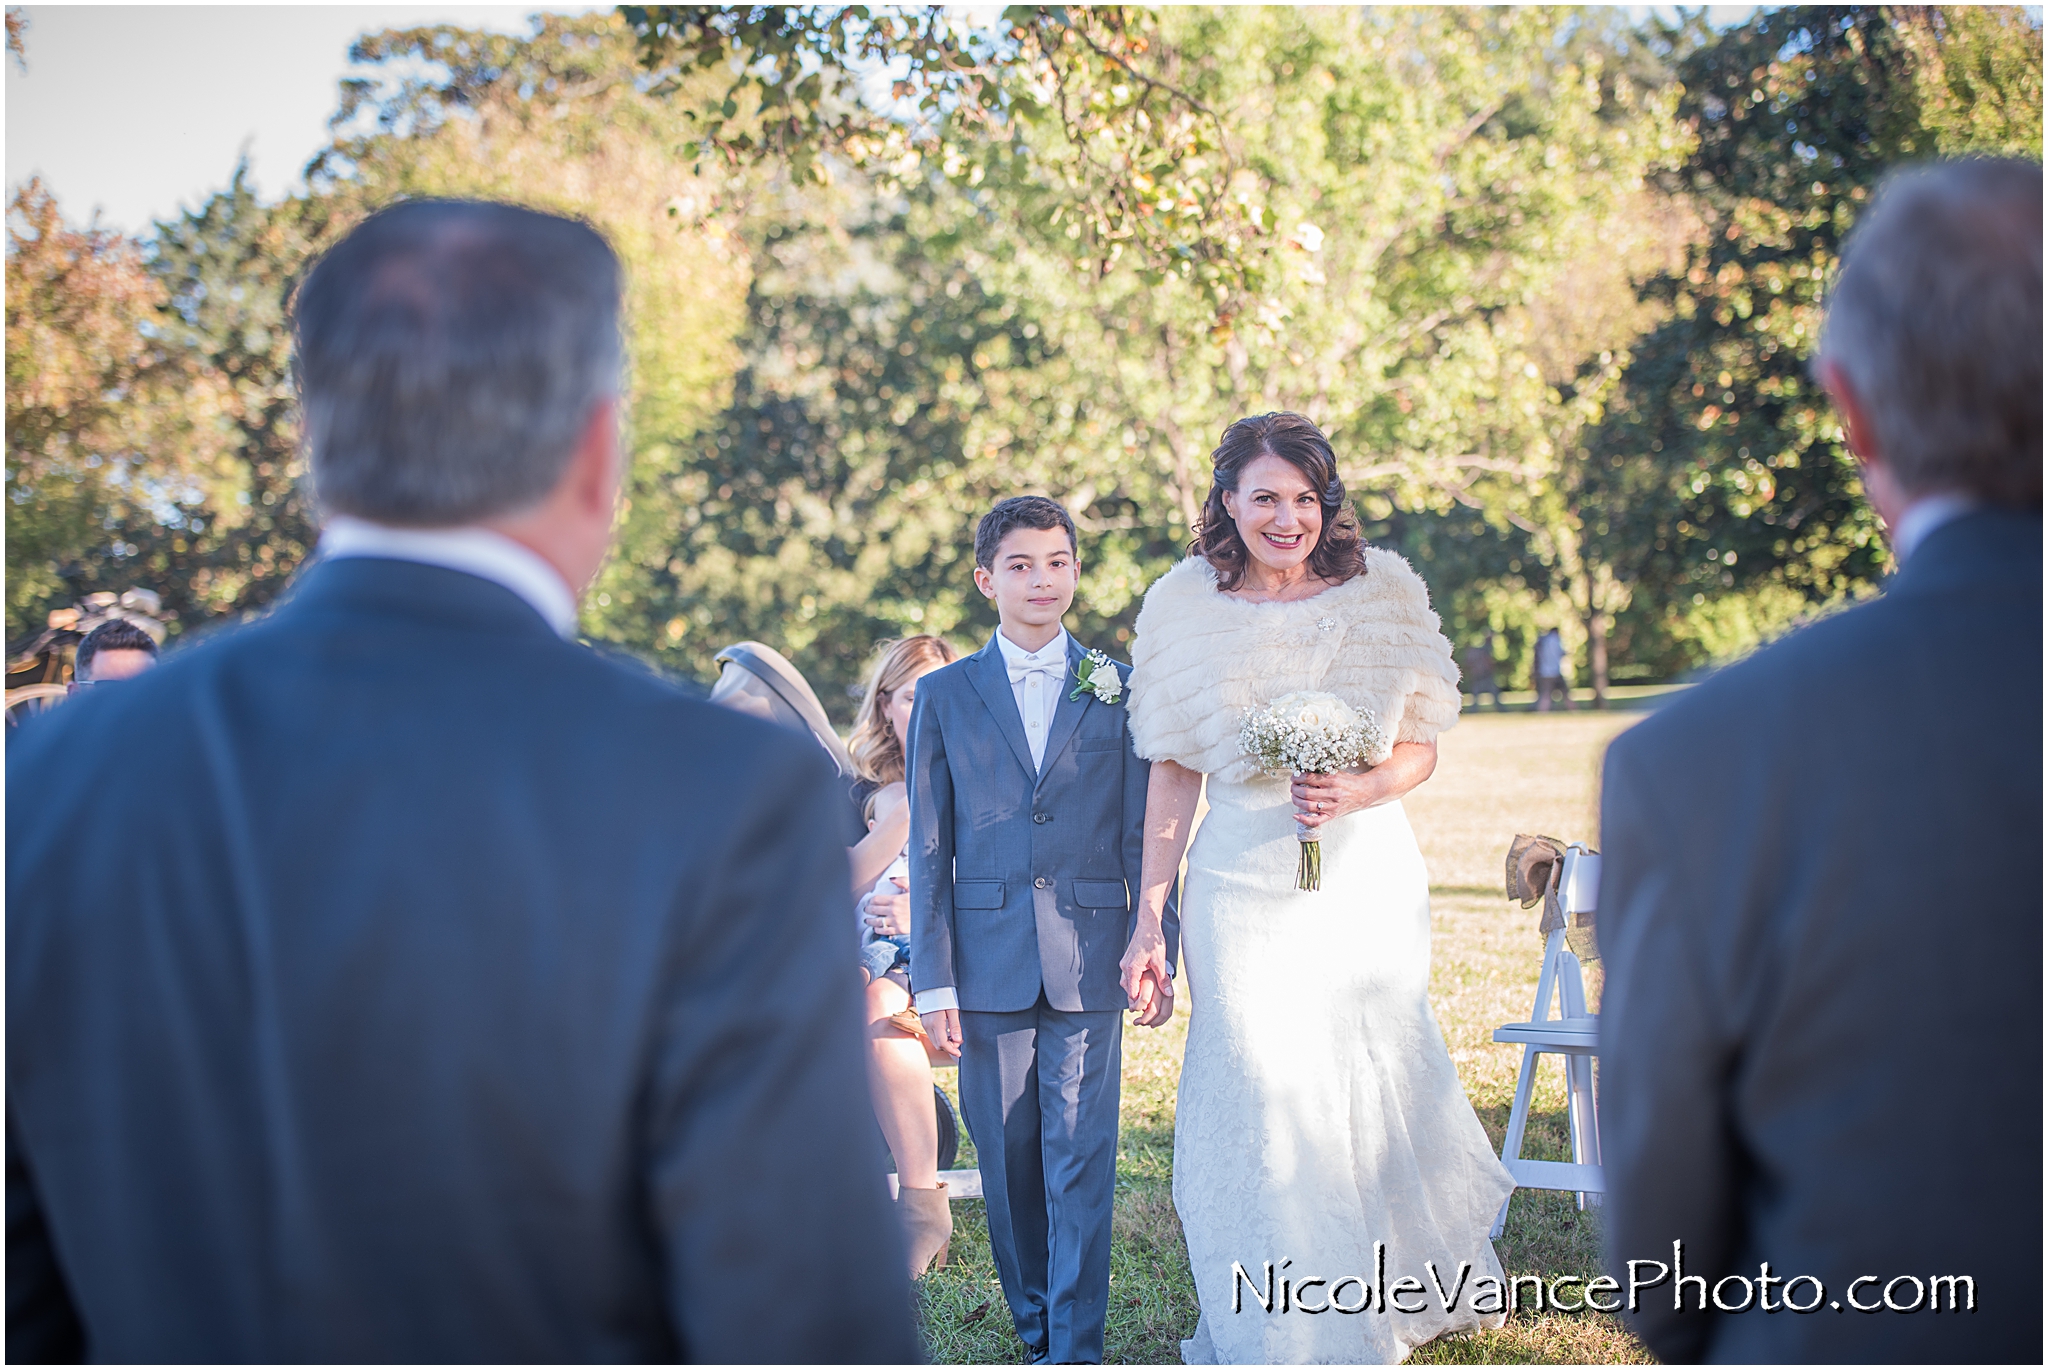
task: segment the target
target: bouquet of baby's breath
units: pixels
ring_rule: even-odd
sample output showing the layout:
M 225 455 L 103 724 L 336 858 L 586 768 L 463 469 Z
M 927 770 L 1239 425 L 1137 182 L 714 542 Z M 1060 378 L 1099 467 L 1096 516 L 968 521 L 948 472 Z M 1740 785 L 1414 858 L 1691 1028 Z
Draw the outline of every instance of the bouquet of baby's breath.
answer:
M 1241 751 L 1269 775 L 1325 773 L 1376 763 L 1388 751 L 1385 736 L 1371 710 L 1356 710 L 1334 695 L 1319 692 L 1297 692 L 1280 697 L 1263 707 L 1247 711 L 1239 736 Z M 1297 873 L 1297 889 L 1318 890 L 1321 884 L 1321 856 L 1317 830 L 1297 822 L 1296 833 L 1301 849 Z

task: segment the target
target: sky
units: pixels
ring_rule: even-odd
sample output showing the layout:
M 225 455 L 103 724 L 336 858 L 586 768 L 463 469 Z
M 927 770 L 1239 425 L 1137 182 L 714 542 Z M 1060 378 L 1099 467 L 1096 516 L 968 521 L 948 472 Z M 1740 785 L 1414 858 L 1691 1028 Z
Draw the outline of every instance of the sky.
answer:
M 239 152 L 248 149 L 254 187 L 267 200 L 300 186 L 303 166 L 327 140 L 326 121 L 338 104 L 338 83 L 348 72 L 347 47 L 362 32 L 447 22 L 519 35 L 533 32 L 528 16 L 538 10 L 573 13 L 611 6 L 541 2 L 522 5 L 411 4 L 194 6 L 26 5 L 26 71 L 10 57 L 5 60 L 5 174 L 8 191 L 40 175 L 70 222 L 82 224 L 98 209 L 102 225 L 136 234 L 199 203 L 230 180 Z

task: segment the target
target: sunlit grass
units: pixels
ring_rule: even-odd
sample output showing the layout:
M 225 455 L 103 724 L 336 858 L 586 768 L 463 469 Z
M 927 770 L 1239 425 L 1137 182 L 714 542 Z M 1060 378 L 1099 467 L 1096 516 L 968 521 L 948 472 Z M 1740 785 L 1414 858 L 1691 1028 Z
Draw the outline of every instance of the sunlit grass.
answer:
M 1541 953 L 1536 910 L 1523 911 L 1502 896 L 1504 852 L 1517 831 L 1592 841 L 1596 834 L 1598 765 L 1606 742 L 1638 714 L 1469 714 L 1441 740 L 1439 771 L 1405 805 L 1431 870 L 1433 897 L 1432 1002 L 1468 1095 L 1497 1149 L 1504 1132 L 1520 1062 L 1520 1048 L 1491 1042 L 1494 1027 L 1529 1017 Z M 1126 1030 L 1120 1146 L 1106 1356 L 1111 1363 L 1177 1363 L 1180 1339 L 1193 1333 L 1198 1311 L 1183 1239 L 1171 1199 L 1173 1116 L 1187 1017 L 1184 1011 L 1165 1030 Z M 1024 1360 L 997 1282 L 979 1200 L 954 1204 L 956 1228 L 950 1265 L 920 1281 L 919 1295 L 929 1354 L 938 1363 L 1010 1363 Z M 1428 1363 L 1625 1363 L 1650 1361 L 1647 1351 L 1607 1315 L 1522 1312 L 1497 1331 L 1439 1341 L 1418 1349 L 1412 1360 Z M 1496 1247 L 1509 1273 L 1598 1275 L 1599 1210 L 1578 1211 L 1573 1195 L 1523 1190 L 1512 1200 L 1506 1232 Z M 1562 1067 L 1551 1057 L 1539 1078 L 1524 1155 L 1568 1160 Z M 1595 964 L 1586 987 L 1596 1006 L 1601 977 Z M 961 1167 L 974 1165 L 972 1145 L 963 1140 Z M 952 1071 L 941 1082 L 955 1092 Z

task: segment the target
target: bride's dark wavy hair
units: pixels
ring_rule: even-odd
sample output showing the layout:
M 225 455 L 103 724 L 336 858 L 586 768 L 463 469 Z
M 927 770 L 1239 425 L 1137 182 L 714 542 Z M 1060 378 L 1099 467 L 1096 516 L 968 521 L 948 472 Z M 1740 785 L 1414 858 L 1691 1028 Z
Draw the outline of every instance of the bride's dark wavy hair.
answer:
M 1262 455 L 1277 456 L 1295 466 L 1319 495 L 1324 525 L 1309 558 L 1310 571 L 1331 584 L 1342 583 L 1366 570 L 1358 522 L 1348 502 L 1332 446 L 1320 429 L 1306 417 L 1290 412 L 1273 412 L 1239 419 L 1228 427 L 1212 456 L 1212 486 L 1204 505 L 1189 552 L 1205 557 L 1216 570 L 1219 590 L 1234 590 L 1242 584 L 1250 552 L 1223 502 L 1224 492 L 1237 492 L 1244 468 Z

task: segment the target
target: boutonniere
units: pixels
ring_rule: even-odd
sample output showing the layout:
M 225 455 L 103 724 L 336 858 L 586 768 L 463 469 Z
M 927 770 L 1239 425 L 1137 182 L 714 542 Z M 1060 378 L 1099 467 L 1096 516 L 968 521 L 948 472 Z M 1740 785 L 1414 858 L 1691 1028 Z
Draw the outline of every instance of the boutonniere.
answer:
M 1113 662 L 1104 652 L 1090 649 L 1076 670 L 1077 684 L 1069 696 L 1070 701 L 1078 699 L 1084 691 L 1091 693 L 1104 704 L 1113 704 L 1119 699 L 1123 690 L 1123 682 Z

